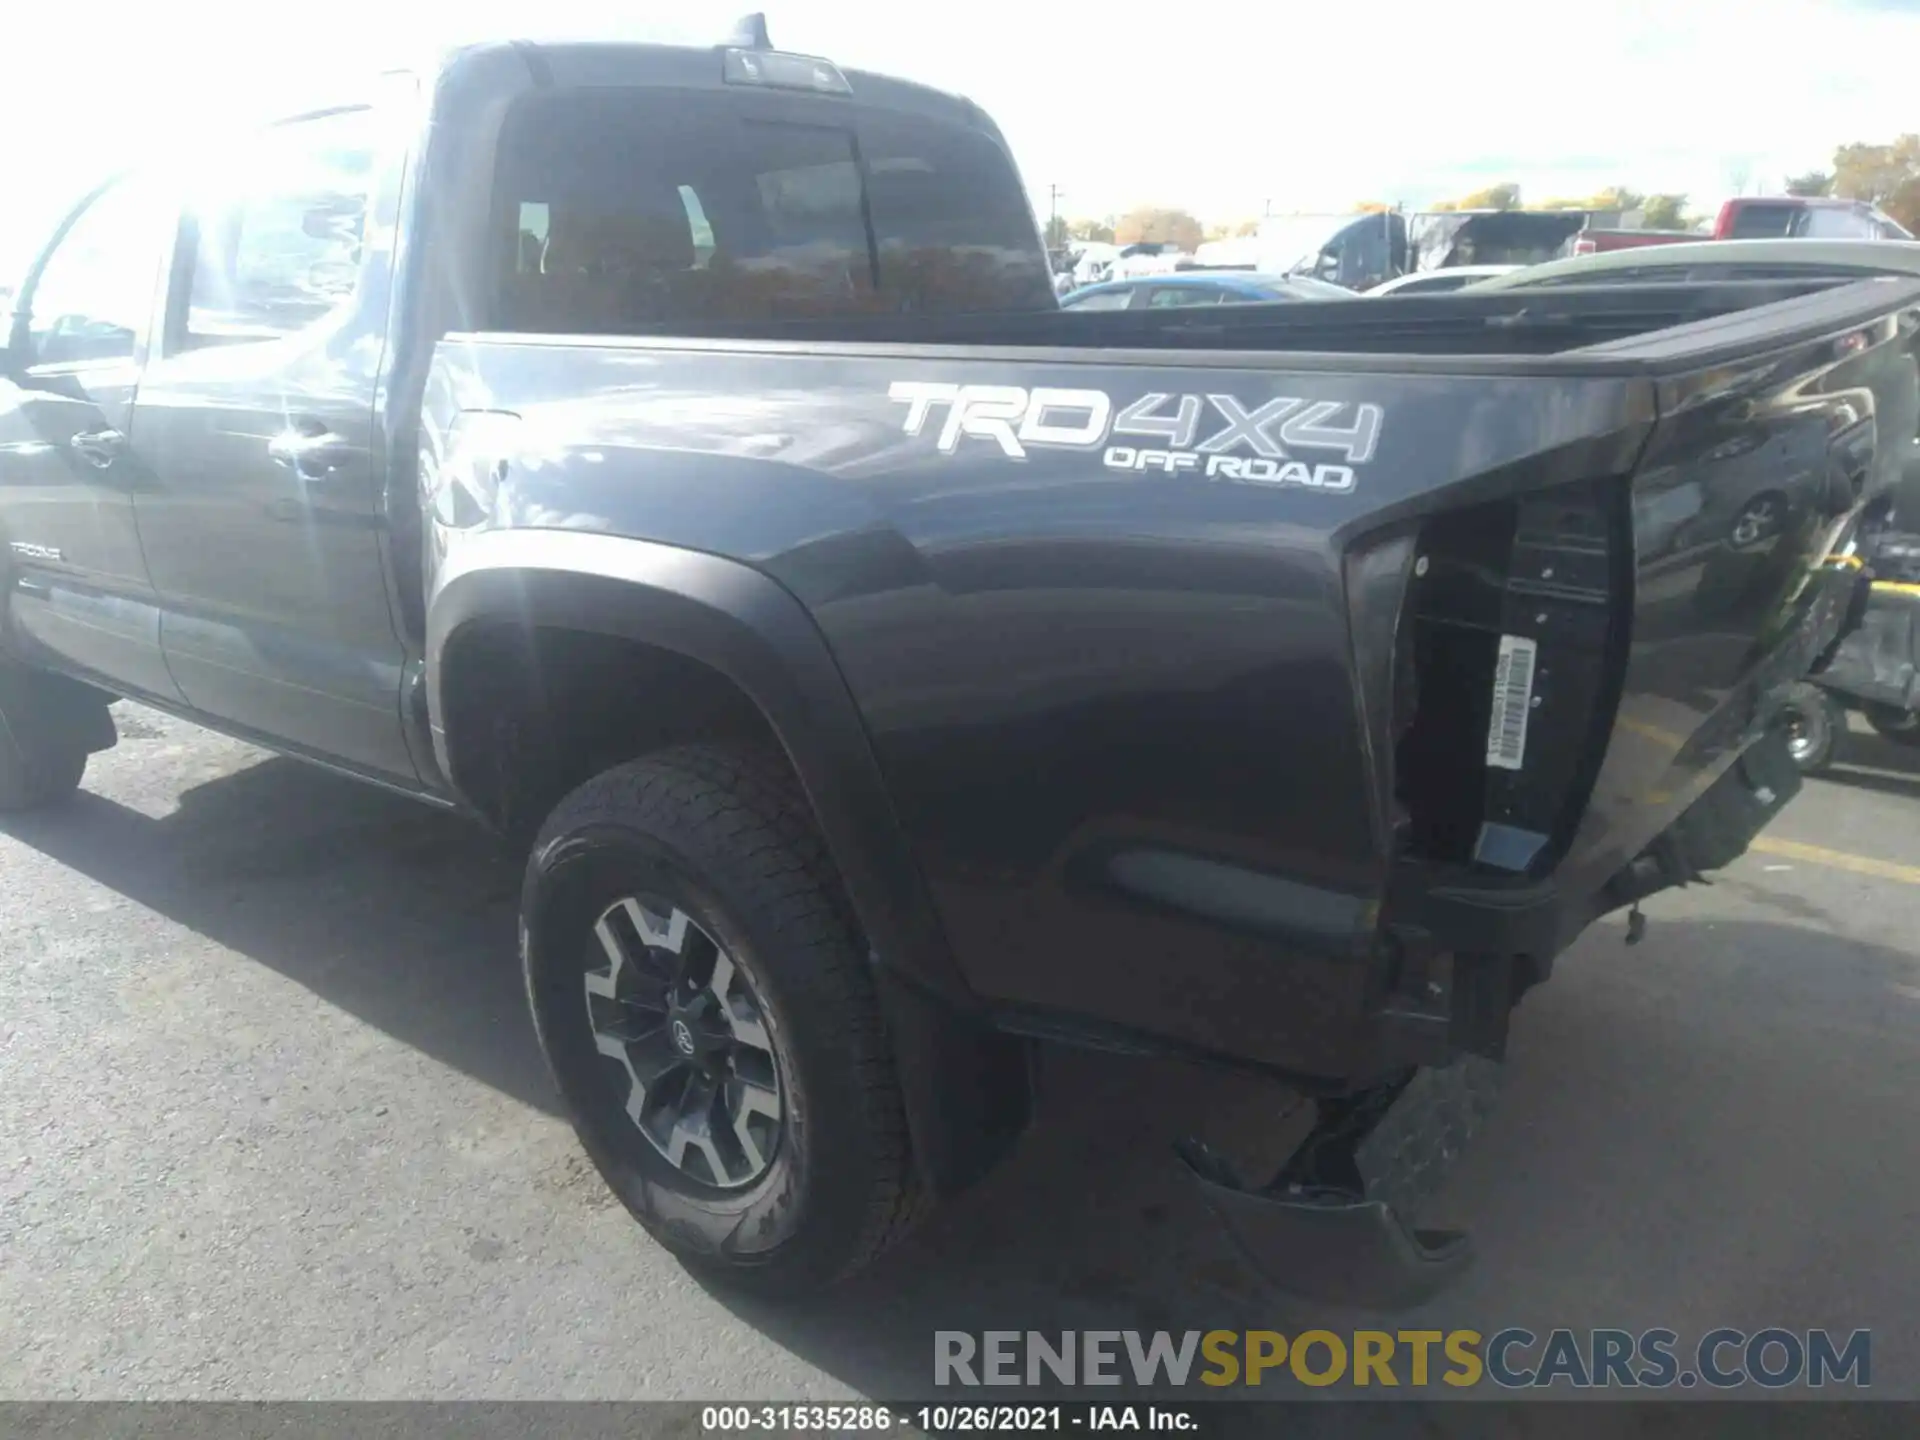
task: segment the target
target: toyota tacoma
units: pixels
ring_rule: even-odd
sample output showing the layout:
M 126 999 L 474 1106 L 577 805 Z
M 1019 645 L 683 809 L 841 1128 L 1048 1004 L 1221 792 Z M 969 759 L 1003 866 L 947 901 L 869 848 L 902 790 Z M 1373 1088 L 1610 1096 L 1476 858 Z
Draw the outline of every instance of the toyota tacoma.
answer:
M 1515 1004 L 1592 920 L 1731 861 L 1796 789 L 1776 710 L 1858 617 L 1863 583 L 1854 537 L 1916 429 L 1916 279 L 1784 278 L 1159 311 L 1062 313 L 1031 207 L 994 123 L 966 99 L 773 49 L 757 19 L 714 48 L 515 41 L 464 46 L 292 121 L 221 134 L 175 163 L 129 170 L 73 209 L 19 280 L 0 382 L 0 809 L 58 802 L 114 738 L 119 696 L 484 821 L 526 855 L 520 946 L 534 1025 L 582 1144 L 621 1201 L 699 1274 L 768 1293 L 814 1289 L 863 1266 L 933 1200 L 963 1191 L 1017 1142 L 1033 1110 L 1034 1056 L 1048 1042 L 1179 1057 L 1264 1076 L 1315 1101 L 1312 1128 L 1278 1175 L 1249 1177 L 1196 1139 L 1179 1156 L 1252 1262 L 1297 1290 L 1389 1306 L 1429 1292 L 1466 1262 L 1466 1241 L 1410 1222 L 1489 1096 Z M 1764 544 L 1666 517 L 1737 512 L 1761 488 L 1785 498 Z

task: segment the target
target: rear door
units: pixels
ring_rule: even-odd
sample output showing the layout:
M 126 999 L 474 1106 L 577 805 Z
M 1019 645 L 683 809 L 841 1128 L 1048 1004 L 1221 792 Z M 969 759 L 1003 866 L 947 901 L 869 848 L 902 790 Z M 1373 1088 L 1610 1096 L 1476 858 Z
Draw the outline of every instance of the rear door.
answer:
M 7 605 L 15 635 L 47 662 L 100 677 L 115 687 L 178 703 L 180 698 L 165 669 L 158 640 L 158 618 L 135 524 L 133 496 L 152 481 L 144 450 L 135 442 L 132 412 L 170 236 L 164 193 L 146 176 L 119 178 L 90 197 L 66 223 L 23 290 L 12 353 L 17 369 L 10 380 L 0 380 L 0 525 L 7 547 L 3 571 L 10 579 Z
M 135 502 L 154 584 L 163 605 L 162 636 L 168 662 L 189 703 L 215 720 L 404 783 L 417 779 L 399 717 L 403 652 L 390 599 L 383 467 L 375 440 L 375 390 L 385 339 L 386 285 L 361 262 L 377 183 L 394 171 L 383 113 L 357 106 L 305 118 L 246 137 L 208 167 L 183 220 L 164 326 L 135 415 L 155 476 Z

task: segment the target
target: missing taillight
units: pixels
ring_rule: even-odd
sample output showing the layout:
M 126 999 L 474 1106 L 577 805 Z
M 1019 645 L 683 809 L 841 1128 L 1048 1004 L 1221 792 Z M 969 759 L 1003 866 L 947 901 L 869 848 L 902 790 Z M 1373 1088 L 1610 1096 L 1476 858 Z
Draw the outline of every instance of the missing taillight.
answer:
M 1397 658 L 1393 725 L 1399 850 L 1415 858 L 1514 873 L 1537 872 L 1564 848 L 1598 765 L 1602 712 L 1611 707 L 1629 573 L 1620 486 L 1601 480 L 1492 502 L 1439 517 L 1423 527 L 1404 613 Z

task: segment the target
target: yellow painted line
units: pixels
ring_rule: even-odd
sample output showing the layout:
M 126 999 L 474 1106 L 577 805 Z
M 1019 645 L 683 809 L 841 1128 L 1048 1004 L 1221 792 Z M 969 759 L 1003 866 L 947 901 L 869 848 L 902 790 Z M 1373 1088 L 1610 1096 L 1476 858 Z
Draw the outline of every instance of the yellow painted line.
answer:
M 1658 726 L 1623 714 L 1618 720 L 1619 728 L 1642 738 L 1651 740 L 1675 750 L 1680 749 L 1685 743 L 1684 737 Z
M 1920 584 L 1876 580 L 1871 583 L 1871 588 L 1875 590 L 1910 595 L 1920 595 Z
M 1751 847 L 1753 851 L 1785 859 L 1790 859 L 1920 887 L 1920 868 L 1764 835 L 1755 839 Z

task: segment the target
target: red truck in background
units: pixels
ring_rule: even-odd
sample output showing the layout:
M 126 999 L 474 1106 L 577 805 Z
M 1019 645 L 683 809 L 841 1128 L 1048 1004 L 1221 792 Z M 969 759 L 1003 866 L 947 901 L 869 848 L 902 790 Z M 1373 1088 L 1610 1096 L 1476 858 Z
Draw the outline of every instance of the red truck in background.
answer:
M 1739 197 L 1724 202 L 1712 233 L 1715 239 L 1775 239 L 1780 238 L 1914 240 L 1913 234 L 1869 202 L 1825 197 Z
M 1588 228 L 1574 237 L 1570 253 L 1576 256 L 1657 245 L 1700 240 L 1704 237 L 1696 232 L 1621 228 Z
M 1690 231 L 1619 228 L 1587 228 L 1574 237 L 1571 254 L 1584 255 L 1647 246 L 1711 239 L 1826 239 L 1915 240 L 1913 234 L 1869 202 L 1823 197 L 1737 197 L 1723 203 L 1710 236 Z

